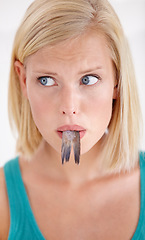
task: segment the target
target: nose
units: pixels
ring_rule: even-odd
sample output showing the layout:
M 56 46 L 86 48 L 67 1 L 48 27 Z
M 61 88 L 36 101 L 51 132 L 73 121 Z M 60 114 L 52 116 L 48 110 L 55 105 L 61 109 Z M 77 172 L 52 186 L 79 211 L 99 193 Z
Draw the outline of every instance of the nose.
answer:
M 77 114 L 78 112 L 79 103 L 78 100 L 78 96 L 75 89 L 71 88 L 65 88 L 61 91 L 60 96 L 61 94 L 60 105 L 60 113 L 67 116 L 72 116 Z

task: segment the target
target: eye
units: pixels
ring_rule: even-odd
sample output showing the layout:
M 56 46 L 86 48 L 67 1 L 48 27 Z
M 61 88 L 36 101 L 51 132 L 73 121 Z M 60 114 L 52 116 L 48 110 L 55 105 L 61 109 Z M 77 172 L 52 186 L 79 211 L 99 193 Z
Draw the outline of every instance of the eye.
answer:
M 94 75 L 88 75 L 84 76 L 81 80 L 82 84 L 87 85 L 92 85 L 96 83 L 100 80 L 100 77 L 98 76 L 94 76 L 96 75 L 92 76 Z
M 38 79 L 41 85 L 42 84 L 44 86 L 53 86 L 55 84 L 55 80 L 54 82 L 53 78 L 45 76 L 43 77 L 44 76 L 38 78 Z

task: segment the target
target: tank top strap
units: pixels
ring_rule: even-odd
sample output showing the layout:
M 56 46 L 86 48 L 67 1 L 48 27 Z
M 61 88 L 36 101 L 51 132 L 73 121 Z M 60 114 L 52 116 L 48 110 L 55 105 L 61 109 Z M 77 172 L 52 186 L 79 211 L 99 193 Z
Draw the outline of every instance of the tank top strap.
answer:
M 22 240 L 30 240 L 34 239 L 39 240 L 45 240 L 42 234 L 39 229 L 33 214 L 29 201 L 25 188 L 22 178 L 19 163 L 18 157 L 8 162 L 4 165 L 4 170 L 6 185 L 9 203 L 10 213 L 10 223 L 9 236 L 8 240 L 15 240 L 13 239 Z
M 133 236 L 132 240 L 141 240 L 145 239 L 145 152 L 140 152 L 140 157 L 139 161 L 140 167 L 140 214 L 138 224 L 135 232 Z

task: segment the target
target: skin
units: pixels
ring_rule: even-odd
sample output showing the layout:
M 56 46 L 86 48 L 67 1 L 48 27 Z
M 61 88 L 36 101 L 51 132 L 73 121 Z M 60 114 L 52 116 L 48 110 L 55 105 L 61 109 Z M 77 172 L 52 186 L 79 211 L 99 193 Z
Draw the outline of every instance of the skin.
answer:
M 24 67 L 19 61 L 15 61 L 15 69 L 18 74 L 23 94 L 29 100 L 34 120 L 43 137 L 43 141 L 29 163 L 22 157 L 19 158 L 22 176 L 28 194 L 32 209 L 38 225 L 41 231 L 46 239 L 58 239 L 63 240 L 70 239 L 97 240 L 95 239 L 122 240 L 127 240 L 131 238 L 136 228 L 139 216 L 140 200 L 140 187 L 139 183 L 140 175 L 138 167 L 129 173 L 121 173 L 117 175 L 104 176 L 100 170 L 99 159 L 101 140 L 111 119 L 112 113 L 112 103 L 113 99 L 117 98 L 116 89 L 116 80 L 113 65 L 108 47 L 104 37 L 90 31 L 79 38 L 68 42 L 58 44 L 54 47 L 44 47 L 26 59 Z M 81 164 L 75 166 L 72 153 L 70 161 L 62 166 L 60 154 L 62 141 L 56 132 L 57 128 L 67 124 L 76 124 L 81 126 L 86 129 L 86 133 L 81 140 Z M 1 183 L 0 190 L 4 196 L 0 209 L 0 214 L 4 206 L 3 215 L 4 223 L 0 222 L 8 234 L 9 220 L 8 204 L 3 173 L 2 168 L 0 172 Z M 51 86 L 43 86 L 38 79 L 43 76 L 51 76 Z M 94 83 L 88 86 L 82 83 L 82 80 L 85 75 L 94 76 L 90 80 Z M 5 239 L 0 231 L 1 236 Z
M 17 72 L 21 74 L 20 80 L 24 95 L 29 99 L 33 117 L 36 124 L 44 139 L 48 144 L 52 151 L 54 150 L 58 153 L 60 153 L 61 145 L 62 142 L 56 133 L 57 128 L 63 125 L 72 125 L 76 124 L 81 126 L 86 129 L 86 133 L 81 142 L 81 154 L 94 150 L 94 146 L 99 149 L 99 141 L 102 137 L 110 121 L 112 113 L 112 100 L 116 97 L 116 93 L 114 89 L 116 83 L 113 65 L 105 40 L 102 36 L 97 36 L 96 33 L 88 32 L 86 35 L 79 39 L 73 40 L 69 43 L 62 43 L 54 47 L 45 47 L 41 49 L 36 53 L 32 55 L 26 60 L 25 67 L 19 65 L 19 61 L 15 63 Z M 45 86 L 41 85 L 37 78 L 42 76 L 50 76 L 54 81 L 54 85 L 50 86 Z M 98 77 L 92 77 L 96 83 L 89 85 L 85 85 L 81 83 L 81 79 L 87 75 L 97 75 Z M 96 158 L 96 151 L 93 158 Z

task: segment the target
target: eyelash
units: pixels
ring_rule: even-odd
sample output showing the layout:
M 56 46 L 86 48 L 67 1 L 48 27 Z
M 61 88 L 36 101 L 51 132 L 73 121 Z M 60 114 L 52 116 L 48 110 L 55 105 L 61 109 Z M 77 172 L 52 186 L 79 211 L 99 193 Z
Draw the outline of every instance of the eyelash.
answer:
M 100 81 L 101 79 L 102 78 L 98 75 L 92 74 L 88 75 L 90 74 L 83 76 L 81 79 L 82 82 L 83 78 L 88 77 L 93 77 L 97 79 L 98 79 L 98 81 L 95 83 L 88 85 L 90 84 L 81 84 L 84 85 L 89 86 L 97 84 L 99 80 Z
M 43 84 L 42 84 L 41 80 L 44 79 L 52 79 L 55 83 L 55 79 L 53 77 L 49 76 L 40 76 L 42 77 L 37 77 L 37 79 L 42 86 L 47 86 Z M 54 84 L 48 86 L 52 86 L 56 84 L 54 83 Z
M 86 75 L 85 75 L 81 78 L 80 83 L 81 81 L 81 85 L 87 86 L 91 86 L 97 84 L 98 82 L 98 81 L 102 80 L 100 76 L 98 75 L 92 74 L 88 75 L 90 74 Z M 37 79 L 42 86 L 50 86 L 48 87 L 53 86 L 55 85 L 56 87 L 55 83 L 55 79 L 53 77 L 49 76 L 40 76 L 42 77 L 37 77 Z M 92 77 L 93 79 L 93 77 L 97 79 L 99 80 L 97 81 L 92 84 L 86 84 L 82 83 L 82 82 L 85 77 L 87 78 Z M 41 81 L 43 78 L 46 79 L 52 79 L 53 82 L 54 80 L 54 85 L 53 83 L 49 85 L 44 85 L 46 84 L 41 83 Z

